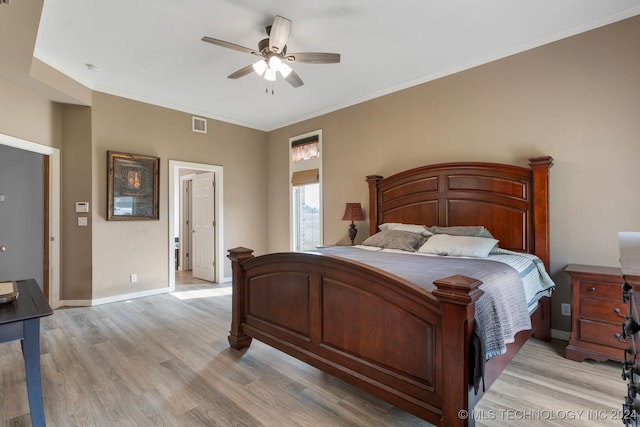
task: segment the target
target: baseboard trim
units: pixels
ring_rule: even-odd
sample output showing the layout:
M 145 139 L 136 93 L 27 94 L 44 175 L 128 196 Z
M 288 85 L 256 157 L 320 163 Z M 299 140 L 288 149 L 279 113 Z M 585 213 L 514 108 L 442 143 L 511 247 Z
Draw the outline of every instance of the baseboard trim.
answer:
M 52 308 L 58 309 L 56 308 L 71 307 L 84 307 L 91 306 L 91 300 L 59 300 L 57 306 Z
M 172 292 L 171 287 L 162 287 L 164 288 L 154 289 L 144 291 L 136 292 L 108 297 L 100 298 L 89 300 L 60 300 L 58 307 L 79 307 L 94 306 L 138 298 L 162 294 Z
M 561 330 L 551 329 L 551 338 L 569 342 L 570 337 L 570 332 Z

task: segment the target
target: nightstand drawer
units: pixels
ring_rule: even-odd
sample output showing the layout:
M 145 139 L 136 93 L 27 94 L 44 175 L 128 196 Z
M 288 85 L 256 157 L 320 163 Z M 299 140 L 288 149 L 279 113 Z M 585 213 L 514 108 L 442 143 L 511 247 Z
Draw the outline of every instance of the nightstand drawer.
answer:
M 580 302 L 579 313 L 581 319 L 591 320 L 609 323 L 617 325 L 623 323 L 628 310 L 628 303 L 622 303 L 621 298 L 620 297 L 620 302 L 613 302 L 582 298 Z M 619 309 L 620 315 L 616 313 L 615 309 Z
M 604 345 L 624 350 L 629 347 L 629 343 L 622 342 L 614 335 L 622 332 L 622 321 L 619 325 L 615 325 L 585 320 L 581 319 L 579 322 L 580 334 L 579 340 Z
M 622 297 L 621 285 L 612 284 L 608 284 L 596 282 L 592 282 L 587 280 L 582 280 L 580 284 L 580 297 L 590 298 L 615 302 L 617 301 L 621 301 Z

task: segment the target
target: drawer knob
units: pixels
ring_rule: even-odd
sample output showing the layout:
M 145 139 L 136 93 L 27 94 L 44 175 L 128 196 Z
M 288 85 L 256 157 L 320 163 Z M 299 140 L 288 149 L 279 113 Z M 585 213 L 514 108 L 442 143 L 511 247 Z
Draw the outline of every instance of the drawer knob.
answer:
M 625 316 L 621 314 L 621 310 L 618 308 L 614 308 L 614 310 L 613 311 L 619 316 L 626 319 L 626 316 Z
M 594 287 L 589 287 L 588 290 L 590 292 L 595 292 L 596 290 L 596 288 Z
M 627 340 L 621 335 L 623 334 L 617 333 L 613 335 L 619 340 L 619 341 L 623 343 L 627 343 Z

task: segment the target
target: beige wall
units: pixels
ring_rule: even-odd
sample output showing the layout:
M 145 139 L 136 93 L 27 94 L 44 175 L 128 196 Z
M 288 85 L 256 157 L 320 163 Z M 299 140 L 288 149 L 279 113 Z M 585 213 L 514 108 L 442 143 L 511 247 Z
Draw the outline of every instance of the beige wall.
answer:
M 267 175 L 266 133 L 209 119 L 207 134 L 194 133 L 191 129 L 191 115 L 163 108 L 100 93 L 94 93 L 92 112 L 92 207 L 92 220 L 93 298 L 102 298 L 122 294 L 159 288 L 168 285 L 169 228 L 168 219 L 168 160 L 174 160 L 222 166 L 224 177 L 224 247 L 229 248 L 249 243 L 262 253 L 266 250 L 266 184 L 263 178 Z M 106 221 L 106 199 L 107 183 L 106 154 L 108 150 L 160 157 L 160 221 Z M 130 273 L 138 274 L 138 284 L 129 284 Z M 230 263 L 224 265 L 226 276 L 230 276 Z
M 56 104 L 0 79 L 0 133 L 61 149 L 61 222 L 61 272 L 60 299 L 83 301 L 167 287 L 169 282 L 168 161 L 174 160 L 222 166 L 224 177 L 224 248 L 250 243 L 257 253 L 266 253 L 266 166 L 266 136 L 264 132 L 212 120 L 208 120 L 208 135 L 191 132 L 191 115 L 99 93 L 94 93 L 94 106 L 88 107 Z M 160 221 L 106 222 L 106 154 L 107 150 L 153 155 L 161 157 L 160 178 Z M 74 208 L 77 201 L 89 201 L 91 208 L 87 227 L 78 227 Z M 128 282 L 130 273 L 137 273 L 139 280 L 134 286 Z M 232 275 L 228 260 L 223 267 L 225 277 Z
M 269 251 L 288 250 L 288 179 L 287 146 L 289 137 L 316 129 L 323 129 L 324 211 L 324 243 L 347 243 L 347 224 L 341 221 L 345 202 L 359 202 L 368 207 L 367 185 L 363 178 L 369 174 L 389 175 L 415 166 L 451 161 L 496 161 L 526 166 L 528 157 L 550 155 L 556 160 L 551 172 L 551 271 L 559 287 L 553 299 L 553 328 L 570 331 L 570 318 L 560 316 L 559 303 L 571 301 L 568 279 L 562 270 L 568 263 L 578 263 L 617 266 L 619 257 L 617 232 L 621 230 L 640 230 L 640 119 L 640 16 L 631 19 L 342 110 L 269 133 Z M 361 222 L 356 243 L 368 236 L 368 224 Z
M 51 147 L 60 148 L 62 143 L 61 114 L 61 106 L 22 88 L 0 79 L 0 133 Z
M 61 207 L 62 214 L 61 219 L 62 238 L 61 255 L 61 267 L 62 273 L 60 295 L 61 300 L 90 300 L 92 296 L 92 228 L 91 215 L 83 214 L 87 219 L 88 224 L 85 228 L 77 226 L 77 219 L 80 215 L 75 212 L 75 203 L 81 201 L 92 201 L 92 192 L 91 141 L 92 137 L 91 120 L 91 107 L 64 105 L 63 110 L 63 129 L 64 141 L 61 153 L 61 184 L 62 188 Z M 90 204 L 90 210 L 95 209 L 95 205 Z

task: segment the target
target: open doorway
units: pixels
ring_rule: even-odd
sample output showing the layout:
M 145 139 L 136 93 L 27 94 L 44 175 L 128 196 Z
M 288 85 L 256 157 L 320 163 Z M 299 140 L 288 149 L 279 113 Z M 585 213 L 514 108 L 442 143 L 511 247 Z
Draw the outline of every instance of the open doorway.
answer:
M 223 168 L 219 166 L 170 160 L 169 165 L 169 269 L 170 288 L 175 291 L 176 271 L 182 272 L 189 269 L 205 280 L 217 283 L 222 282 L 224 276 L 223 215 Z
M 60 150 L 55 148 L 16 138 L 8 135 L 0 134 L 0 145 L 42 155 L 41 169 L 42 185 L 42 203 L 37 207 L 28 208 L 41 210 L 42 215 L 38 218 L 42 223 L 42 238 L 38 239 L 40 248 L 35 249 L 42 251 L 41 262 L 37 262 L 41 267 L 37 267 L 42 273 L 35 276 L 40 278 L 40 284 L 51 307 L 55 308 L 59 307 L 60 264 Z M 9 203 L 16 200 L 14 196 L 2 198 L 4 203 Z M 16 244 L 11 247 L 7 246 L 7 251 L 15 250 Z

